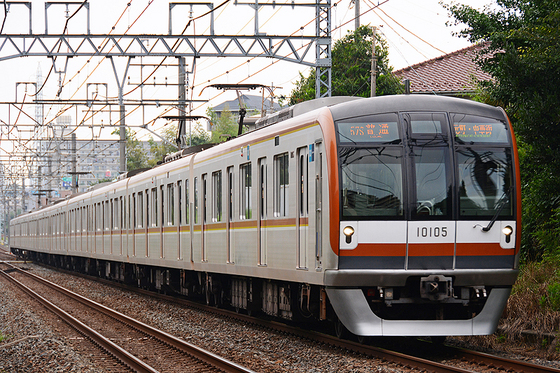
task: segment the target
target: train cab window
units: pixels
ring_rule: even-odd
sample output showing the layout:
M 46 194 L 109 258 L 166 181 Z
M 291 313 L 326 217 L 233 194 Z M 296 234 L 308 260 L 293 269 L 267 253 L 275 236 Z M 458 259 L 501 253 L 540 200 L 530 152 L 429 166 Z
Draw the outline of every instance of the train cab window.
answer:
M 430 139 L 437 138 L 448 139 L 448 124 L 446 114 L 442 113 L 407 113 L 403 114 L 405 121 L 409 124 L 410 132 L 410 137 L 413 139 L 424 139 L 422 138 Z
M 358 148 L 354 147 L 342 147 L 339 151 L 341 170 L 342 217 L 348 219 L 356 219 L 369 217 L 388 218 L 392 217 L 397 218 L 403 217 L 403 192 L 402 151 L 401 147 Z
M 274 216 L 278 217 L 281 216 L 287 216 L 289 203 L 288 195 L 289 189 L 289 163 L 288 152 L 274 157 Z
M 452 179 L 449 164 L 450 166 L 449 147 L 440 147 L 416 146 L 412 148 L 413 152 L 412 156 L 414 165 L 414 174 L 416 187 L 413 193 L 415 193 L 415 208 L 412 209 L 412 217 L 420 219 L 433 218 L 450 218 L 451 210 L 451 191 Z
M 251 194 L 252 186 L 251 163 L 247 163 L 240 166 L 240 219 L 252 219 L 252 214 Z
M 480 216 L 489 217 L 497 215 L 504 217 L 513 217 L 513 161 L 510 149 L 492 149 L 469 147 L 464 149 L 457 149 L 459 200 L 460 217 L 474 217 Z
M 222 221 L 222 171 L 217 171 L 212 174 L 212 184 L 213 192 L 212 221 L 217 222 Z

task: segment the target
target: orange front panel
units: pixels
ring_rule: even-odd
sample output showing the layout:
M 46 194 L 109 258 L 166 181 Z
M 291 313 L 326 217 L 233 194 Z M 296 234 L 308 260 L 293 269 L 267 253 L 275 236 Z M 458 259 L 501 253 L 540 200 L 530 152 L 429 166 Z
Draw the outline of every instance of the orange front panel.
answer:
M 428 243 L 426 244 L 409 244 L 408 249 L 408 255 L 412 257 L 419 256 L 454 256 L 454 243 Z
M 340 250 L 340 256 L 374 256 L 381 257 L 379 256 L 388 257 L 394 256 L 397 257 L 404 257 L 406 254 L 406 244 L 402 243 L 398 243 L 394 244 L 359 244 L 355 249 L 351 250 Z
M 457 243 L 457 256 L 508 256 L 514 254 L 514 250 L 510 249 L 502 249 L 499 243 Z

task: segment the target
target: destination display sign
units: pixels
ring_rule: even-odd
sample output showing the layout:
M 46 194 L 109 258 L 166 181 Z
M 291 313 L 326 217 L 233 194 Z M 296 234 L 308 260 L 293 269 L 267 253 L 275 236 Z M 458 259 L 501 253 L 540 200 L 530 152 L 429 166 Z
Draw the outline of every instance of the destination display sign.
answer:
M 486 143 L 490 142 L 503 143 L 508 142 L 507 128 L 505 123 L 490 118 L 486 118 L 471 116 L 460 116 L 456 113 L 453 119 L 461 118 L 460 121 L 453 120 L 453 125 L 456 137 L 463 142 L 474 143 Z
M 375 142 L 391 142 L 400 138 L 399 135 L 397 122 L 339 122 L 338 125 L 339 138 L 341 143 L 352 143 Z

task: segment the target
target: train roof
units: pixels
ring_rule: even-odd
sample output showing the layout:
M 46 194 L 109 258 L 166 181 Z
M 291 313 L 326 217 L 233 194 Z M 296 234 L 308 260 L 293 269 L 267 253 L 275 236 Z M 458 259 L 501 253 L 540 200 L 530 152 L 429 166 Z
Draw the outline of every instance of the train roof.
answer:
M 367 115 L 373 113 L 383 113 L 404 111 L 409 112 L 423 112 L 428 111 L 433 112 L 437 111 L 444 112 L 469 113 L 475 113 L 482 116 L 503 119 L 504 115 L 503 109 L 492 106 L 467 99 L 444 96 L 428 95 L 416 95 L 393 95 L 368 98 L 362 100 L 349 102 L 339 105 L 335 105 L 329 108 L 335 121 L 346 118 Z

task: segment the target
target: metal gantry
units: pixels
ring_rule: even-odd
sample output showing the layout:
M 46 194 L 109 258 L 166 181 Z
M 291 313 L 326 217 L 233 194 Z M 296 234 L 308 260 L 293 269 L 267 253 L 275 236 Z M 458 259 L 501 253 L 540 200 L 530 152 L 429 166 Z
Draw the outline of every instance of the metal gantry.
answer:
M 90 25 L 90 3 L 82 1 L 46 1 L 44 11 L 44 33 L 34 33 L 33 28 L 33 1 L 5 1 L 7 7 L 27 8 L 27 20 L 17 20 L 21 26 L 29 25 L 27 33 L 13 34 L 3 32 L 0 36 L 0 62 L 25 57 L 46 57 L 52 60 L 53 71 L 61 76 L 66 70 L 70 59 L 80 57 L 88 58 L 101 57 L 110 60 L 118 90 L 118 97 L 112 99 L 108 97 L 107 83 L 87 83 L 86 99 L 61 99 L 59 90 L 55 99 L 43 99 L 42 82 L 23 82 L 18 84 L 34 86 L 33 102 L 36 111 L 34 116 L 24 112 L 23 107 L 29 104 L 18 98 L 17 85 L 15 102 L 0 102 L 18 111 L 20 115 L 30 120 L 34 133 L 27 138 L 24 143 L 14 147 L 14 152 L 21 153 L 13 157 L 23 165 L 16 170 L 8 165 L 0 156 L 0 167 L 4 206 L 4 221 L 8 216 L 8 211 L 18 214 L 18 191 L 21 187 L 21 212 L 25 204 L 25 178 L 28 178 L 38 193 L 49 195 L 53 176 L 53 158 L 46 153 L 44 144 L 63 140 L 65 127 L 50 121 L 45 124 L 43 106 L 48 104 L 76 106 L 81 105 L 91 109 L 94 105 L 118 106 L 119 119 L 116 124 L 120 131 L 120 172 L 126 172 L 125 148 L 127 127 L 146 128 L 146 123 L 138 126 L 126 125 L 126 106 L 168 105 L 179 111 L 179 117 L 189 117 L 192 100 L 187 100 L 186 92 L 189 88 L 189 66 L 192 72 L 199 57 L 269 58 L 315 68 L 316 77 L 316 98 L 331 96 L 331 0 L 317 0 L 308 2 L 279 4 L 275 2 L 263 3 L 256 0 L 250 2 L 234 2 L 239 6 L 248 6 L 254 10 L 254 35 L 215 35 L 214 12 L 217 8 L 213 3 L 169 2 L 169 26 L 167 35 L 141 34 L 91 34 Z M 177 99 L 152 99 L 126 100 L 124 90 L 127 74 L 132 60 L 138 57 L 176 58 L 179 75 Z M 258 14 L 261 7 L 277 7 L 288 6 L 294 9 L 304 7 L 315 8 L 315 35 L 268 35 L 260 31 Z M 190 8 L 189 22 L 182 33 L 173 33 L 173 12 L 184 7 Z M 191 21 L 201 17 L 210 17 L 209 34 L 185 34 Z M 53 24 L 49 19 L 53 10 L 64 6 L 67 20 L 63 32 L 53 32 Z M 71 33 L 68 27 L 68 20 L 78 13 L 86 18 L 84 33 Z M 12 123 L 13 117 L 1 122 L 2 134 L 9 134 L 13 131 L 24 133 L 26 125 Z M 90 96 L 89 85 L 104 86 L 106 96 L 101 100 Z M 75 154 L 68 154 L 71 161 L 61 159 L 60 162 L 72 163 L 72 187 L 75 188 L 76 163 Z M 127 60 L 124 69 L 118 69 L 114 61 L 118 58 Z M 205 11 L 201 16 L 193 18 L 192 14 L 195 8 Z M 38 144 L 39 148 L 32 151 L 29 142 Z M 77 151 L 73 136 L 72 151 Z M 6 206 L 13 200 L 13 210 Z M 185 123 L 181 122 L 179 127 L 185 130 Z M 93 124 L 79 123 L 93 128 Z M 10 136 L 4 136 L 2 141 L 8 140 Z M 138 83 L 141 88 L 146 82 Z M 54 149 L 60 148 L 55 144 Z

